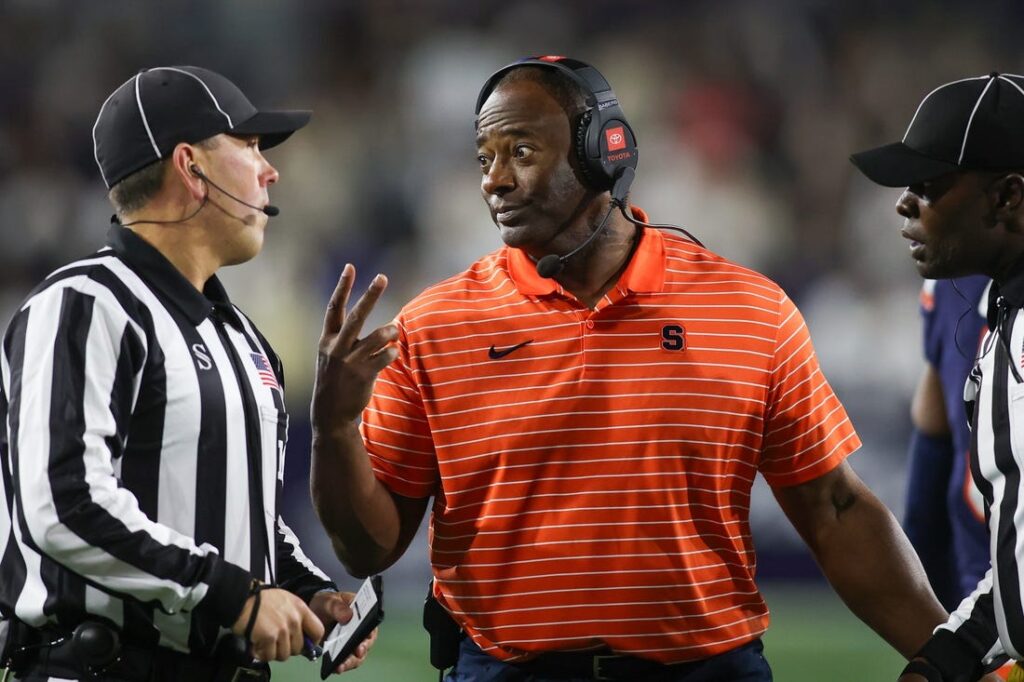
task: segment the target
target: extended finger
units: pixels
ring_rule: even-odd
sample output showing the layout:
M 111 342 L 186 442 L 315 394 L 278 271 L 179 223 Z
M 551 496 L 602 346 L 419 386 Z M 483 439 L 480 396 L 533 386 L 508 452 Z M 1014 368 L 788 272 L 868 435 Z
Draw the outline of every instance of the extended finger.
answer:
M 376 329 L 364 338 L 356 342 L 353 349 L 345 359 L 350 362 L 362 362 L 374 355 L 390 344 L 397 340 L 398 336 L 398 330 L 396 325 L 392 324 L 388 324 Z
M 386 346 L 366 359 L 367 367 L 373 372 L 378 373 L 394 361 L 399 356 L 399 350 L 396 345 L 392 344 Z
M 345 309 L 347 305 L 355 277 L 355 270 L 351 263 L 345 265 L 334 290 L 329 300 L 325 313 L 323 331 L 324 336 L 336 334 L 343 324 L 345 317 Z
M 345 317 L 340 329 L 339 342 L 344 349 L 353 347 L 369 314 L 387 286 L 387 277 L 379 273 L 372 281 L 367 289 L 352 308 L 351 312 Z

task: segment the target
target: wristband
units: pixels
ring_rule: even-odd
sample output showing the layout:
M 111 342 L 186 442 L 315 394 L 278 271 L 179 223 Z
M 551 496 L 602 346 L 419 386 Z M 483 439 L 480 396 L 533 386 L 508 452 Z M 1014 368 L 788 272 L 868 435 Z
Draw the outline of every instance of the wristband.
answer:
M 930 666 L 940 673 L 939 679 L 957 680 L 964 679 L 976 680 L 982 676 L 983 668 L 981 663 L 984 653 L 976 651 L 969 641 L 955 633 L 940 627 L 914 657 L 926 660 Z
M 918 659 L 910 661 L 900 675 L 913 674 L 917 674 L 925 677 L 928 682 L 943 682 L 942 673 L 926 661 Z

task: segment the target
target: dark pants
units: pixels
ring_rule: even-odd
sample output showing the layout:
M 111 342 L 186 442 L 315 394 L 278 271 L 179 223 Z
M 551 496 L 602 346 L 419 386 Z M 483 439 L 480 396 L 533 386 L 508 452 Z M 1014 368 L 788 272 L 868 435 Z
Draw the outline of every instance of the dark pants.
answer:
M 772 682 L 772 672 L 763 654 L 763 643 L 758 639 L 733 650 L 701 661 L 666 668 L 666 674 L 655 677 L 660 682 Z M 445 678 L 445 682 L 590 682 L 591 677 L 579 678 L 545 677 L 523 671 L 510 664 L 504 663 L 481 651 L 469 637 L 462 639 L 457 665 Z M 639 679 L 631 682 L 645 682 Z

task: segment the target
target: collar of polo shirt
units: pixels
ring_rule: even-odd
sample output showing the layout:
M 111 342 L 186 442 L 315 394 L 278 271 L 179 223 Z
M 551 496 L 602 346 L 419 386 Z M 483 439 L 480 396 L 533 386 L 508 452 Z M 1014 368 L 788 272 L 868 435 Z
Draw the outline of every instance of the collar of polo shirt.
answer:
M 665 282 L 665 268 L 666 262 L 664 240 L 659 229 L 640 228 L 641 232 L 640 242 L 630 262 L 616 286 L 624 286 L 629 292 L 659 292 L 663 290 Z M 537 272 L 535 263 L 525 252 L 517 248 L 505 247 L 508 252 L 509 275 L 522 295 L 542 296 L 554 294 L 564 294 L 564 289 L 554 279 L 541 277 Z M 631 213 L 640 221 L 649 222 L 647 214 L 641 208 L 630 206 Z

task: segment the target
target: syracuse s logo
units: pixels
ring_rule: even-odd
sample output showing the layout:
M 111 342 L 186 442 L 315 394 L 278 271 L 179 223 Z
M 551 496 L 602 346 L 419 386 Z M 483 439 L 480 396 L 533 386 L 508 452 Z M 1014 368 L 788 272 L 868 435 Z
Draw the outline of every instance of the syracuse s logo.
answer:
M 662 329 L 662 340 L 661 347 L 666 350 L 673 351 L 680 351 L 685 350 L 686 345 L 684 328 L 680 325 L 665 325 Z

